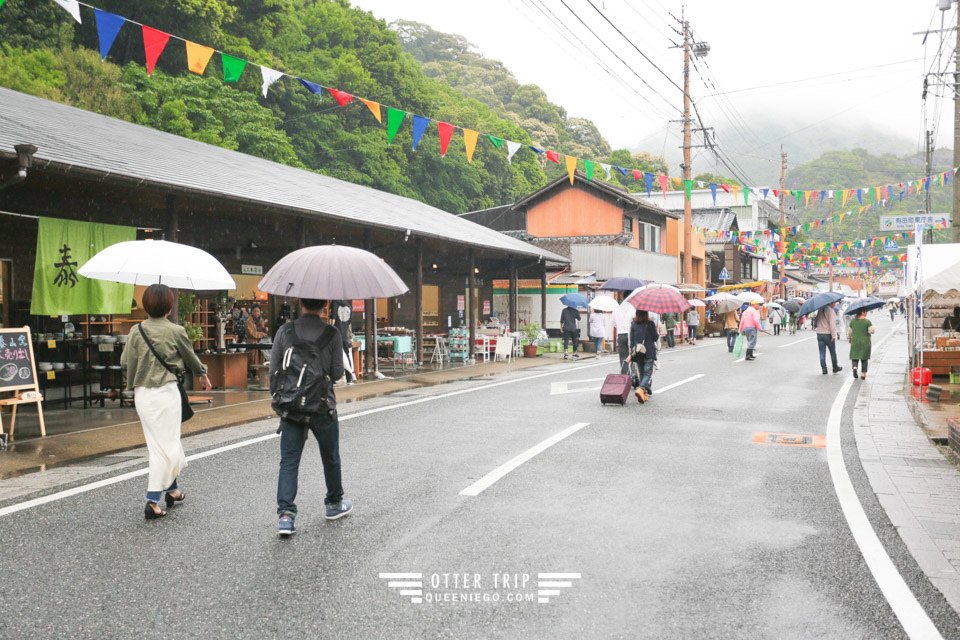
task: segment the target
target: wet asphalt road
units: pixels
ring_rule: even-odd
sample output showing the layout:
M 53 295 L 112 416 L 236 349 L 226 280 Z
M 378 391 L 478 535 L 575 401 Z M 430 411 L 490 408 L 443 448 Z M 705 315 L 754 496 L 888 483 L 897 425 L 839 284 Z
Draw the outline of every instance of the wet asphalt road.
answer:
M 835 497 L 824 449 L 752 443 L 756 432 L 825 434 L 829 408 L 850 367 L 837 375 L 821 376 L 812 332 L 761 338 L 756 362 L 736 362 L 716 340 L 663 352 L 650 404 L 600 407 L 596 393 L 602 376 L 617 369 L 615 357 L 514 374 L 509 383 L 487 388 L 497 378 L 419 390 L 342 408 L 345 414 L 459 390 L 465 393 L 342 421 L 344 484 L 356 512 L 336 523 L 322 520 L 323 479 L 314 441 L 309 442 L 301 471 L 298 532 L 291 540 L 276 539 L 274 507 L 278 441 L 274 439 L 193 461 L 182 477 L 189 499 L 162 522 L 145 522 L 138 516 L 145 479 L 138 478 L 0 518 L 4 552 L 0 558 L 0 637 L 5 638 L 448 638 L 639 638 L 901 638 L 905 635 L 861 557 Z M 868 514 L 895 563 L 946 638 L 960 638 L 958 619 L 917 569 L 870 492 L 858 464 L 849 421 L 851 393 L 842 429 L 846 464 Z M 530 459 L 473 498 L 458 493 L 516 455 L 579 422 L 589 424 Z M 421 573 L 426 601 L 415 605 L 380 573 Z M 575 577 L 545 604 L 537 602 L 537 573 L 575 573 Z M 889 321 L 877 317 L 878 338 L 890 328 Z M 657 389 L 703 374 L 661 394 Z

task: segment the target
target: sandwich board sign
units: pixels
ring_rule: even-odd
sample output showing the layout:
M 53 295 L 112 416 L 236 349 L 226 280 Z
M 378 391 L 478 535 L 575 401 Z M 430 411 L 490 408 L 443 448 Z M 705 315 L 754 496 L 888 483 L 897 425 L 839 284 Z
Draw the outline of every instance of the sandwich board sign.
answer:
M 42 397 L 39 388 L 30 327 L 0 329 L 0 407 L 10 406 L 12 411 L 9 437 L 13 435 L 18 404 L 36 403 L 40 425 L 41 435 L 46 436 L 42 406 Z M 0 445 L 6 445 L 7 435 L 3 432 L 2 414 L 0 414 Z

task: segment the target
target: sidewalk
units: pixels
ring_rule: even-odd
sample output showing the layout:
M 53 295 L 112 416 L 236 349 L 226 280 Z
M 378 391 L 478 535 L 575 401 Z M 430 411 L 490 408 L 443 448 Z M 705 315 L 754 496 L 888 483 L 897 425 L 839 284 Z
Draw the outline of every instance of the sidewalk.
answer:
M 872 353 L 868 381 L 861 383 L 853 414 L 853 424 L 860 460 L 872 487 L 891 522 L 922 570 L 954 609 L 960 613 L 960 472 L 949 463 L 917 424 L 908 406 L 910 390 L 905 388 L 907 363 L 904 335 L 901 331 Z
M 121 424 L 15 442 L 8 451 L 0 452 L 0 479 L 10 478 L 37 471 L 45 471 L 63 465 L 101 456 L 115 454 L 145 446 L 140 421 L 134 420 Z M 443 384 L 472 378 L 485 377 L 547 365 L 562 364 L 561 354 L 551 354 L 535 358 L 517 358 L 507 362 L 490 362 L 422 373 L 397 379 L 376 380 L 351 386 L 337 386 L 336 391 L 338 403 L 342 405 L 407 390 Z M 183 425 L 183 437 L 192 436 L 210 431 L 249 423 L 274 416 L 269 398 L 236 404 L 197 410 L 194 418 Z

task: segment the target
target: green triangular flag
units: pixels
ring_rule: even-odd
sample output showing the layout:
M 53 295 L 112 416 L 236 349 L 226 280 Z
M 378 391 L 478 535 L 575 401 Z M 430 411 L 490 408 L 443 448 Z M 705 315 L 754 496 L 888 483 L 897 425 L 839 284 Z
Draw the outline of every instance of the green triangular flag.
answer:
M 691 200 L 691 194 L 692 190 L 693 180 L 684 180 L 684 186 L 685 196 L 687 200 Z
M 799 190 L 797 190 L 793 192 L 796 197 L 796 198 L 798 205 L 802 202 L 802 192 Z
M 5 1 L 6 0 L 0 0 L 0 7 L 2 7 Z
M 234 57 L 221 52 L 221 57 L 225 82 L 237 82 L 239 79 L 247 63 L 246 60 Z
M 588 181 L 592 181 L 593 176 L 595 168 L 595 162 L 590 160 L 585 159 L 584 162 L 586 178 Z
M 496 137 L 491 135 L 487 135 L 488 139 L 495 148 L 500 149 L 504 143 L 504 139 Z
M 743 189 L 744 201 L 745 205 L 749 205 L 749 198 L 750 188 L 748 187 L 744 187 Z
M 387 122 L 388 144 L 391 143 L 398 131 L 405 117 L 406 112 L 401 110 L 389 107 L 387 109 Z

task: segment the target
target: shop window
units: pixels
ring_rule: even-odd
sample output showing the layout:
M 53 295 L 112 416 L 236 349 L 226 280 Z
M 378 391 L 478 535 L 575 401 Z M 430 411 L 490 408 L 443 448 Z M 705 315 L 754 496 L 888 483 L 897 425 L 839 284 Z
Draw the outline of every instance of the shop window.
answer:
M 625 234 L 632 234 L 632 220 L 629 216 L 623 215 L 623 223 L 622 232 Z
M 639 222 L 639 238 L 640 240 L 639 247 L 644 250 L 657 253 L 661 252 L 661 228 L 657 225 L 644 222 Z

